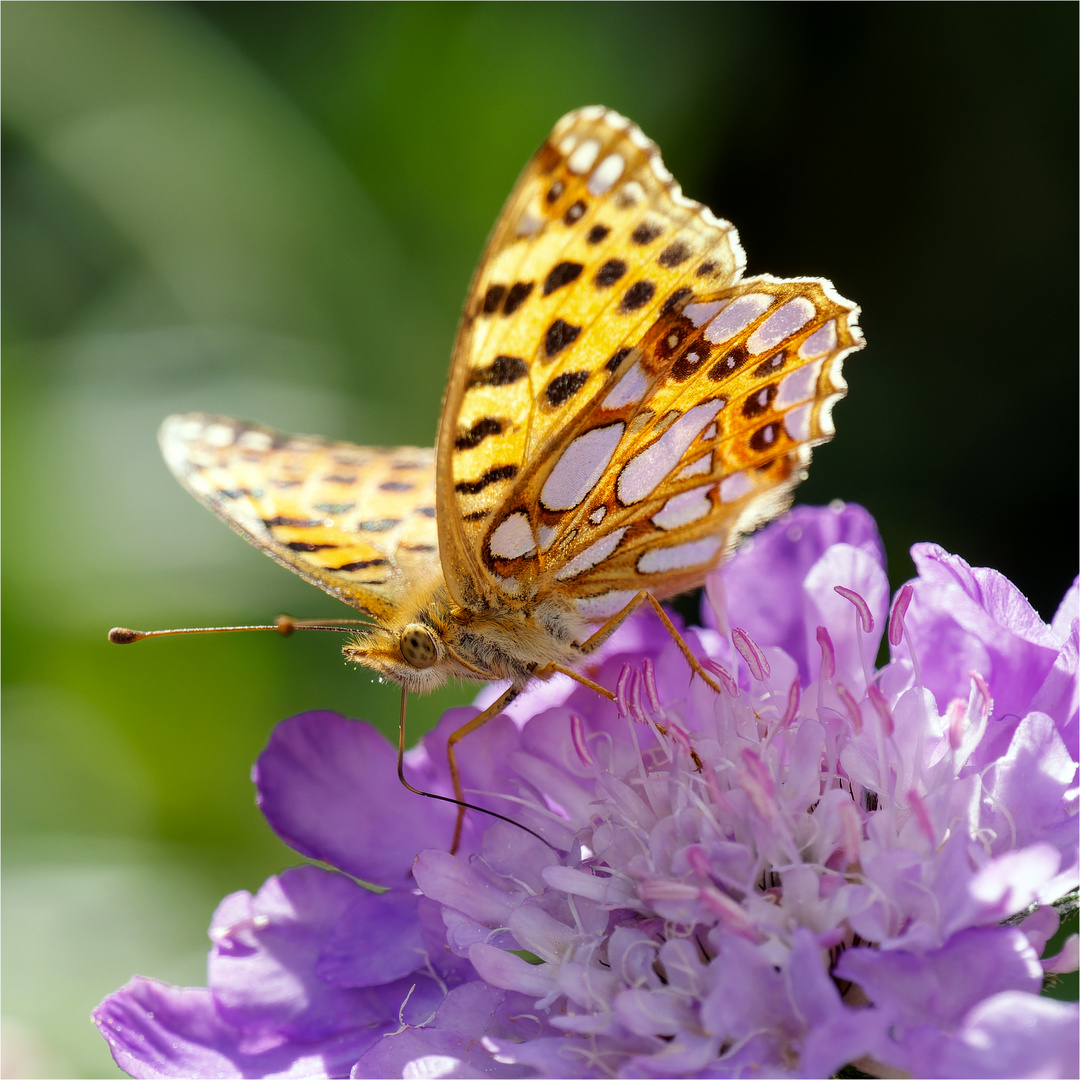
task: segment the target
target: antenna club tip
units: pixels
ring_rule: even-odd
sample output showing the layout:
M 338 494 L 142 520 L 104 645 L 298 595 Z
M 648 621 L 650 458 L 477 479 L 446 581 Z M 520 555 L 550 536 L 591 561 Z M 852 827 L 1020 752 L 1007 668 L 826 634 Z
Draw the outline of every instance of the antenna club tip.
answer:
M 118 644 L 126 644 L 134 642 L 143 636 L 140 632 L 126 628 L 120 627 L 113 627 L 108 633 L 108 639 L 111 643 Z

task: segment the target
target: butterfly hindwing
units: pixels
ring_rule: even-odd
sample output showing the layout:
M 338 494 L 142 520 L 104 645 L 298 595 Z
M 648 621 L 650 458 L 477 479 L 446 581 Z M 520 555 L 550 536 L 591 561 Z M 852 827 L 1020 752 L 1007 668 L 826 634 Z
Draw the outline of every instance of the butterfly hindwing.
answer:
M 437 570 L 439 557 L 435 510 L 433 450 L 404 447 L 392 449 L 369 448 L 311 437 L 286 435 L 260 425 L 212 415 L 194 414 L 167 418 L 159 436 L 166 462 L 182 484 L 235 530 L 273 558 L 332 595 L 379 620 L 389 620 L 415 583 Z

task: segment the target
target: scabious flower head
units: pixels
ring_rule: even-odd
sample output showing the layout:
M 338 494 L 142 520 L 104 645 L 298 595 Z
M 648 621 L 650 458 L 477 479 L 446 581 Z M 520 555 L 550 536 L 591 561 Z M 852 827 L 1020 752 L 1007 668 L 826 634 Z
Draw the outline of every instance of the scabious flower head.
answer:
M 337 869 L 303 865 L 222 902 L 213 919 L 208 989 L 182 990 L 137 977 L 94 1013 L 119 1065 L 136 1076 L 627 1077 L 829 1076 L 848 1063 L 874 1076 L 1075 1076 L 1078 1007 L 1039 996 L 1045 974 L 1077 968 L 1076 938 L 1056 957 L 1039 959 L 1059 920 L 1052 903 L 1077 885 L 1077 584 L 1047 626 L 1007 580 L 927 544 L 913 549 L 918 575 L 890 603 L 879 537 L 865 510 L 798 508 L 754 537 L 708 584 L 703 627 L 683 634 L 722 692 L 697 679 L 657 619 L 641 616 L 616 634 L 589 676 L 620 691 L 614 704 L 567 680 L 538 685 L 459 748 L 469 798 L 523 823 L 541 838 L 470 811 L 461 851 L 447 854 L 454 810 L 398 787 L 391 748 L 370 728 L 329 713 L 307 713 L 280 724 L 254 770 L 261 808 L 276 831 L 299 852 Z M 446 737 L 476 712 L 454 709 L 407 759 L 411 783 L 447 792 Z M 888 633 L 891 661 L 874 668 L 883 631 Z

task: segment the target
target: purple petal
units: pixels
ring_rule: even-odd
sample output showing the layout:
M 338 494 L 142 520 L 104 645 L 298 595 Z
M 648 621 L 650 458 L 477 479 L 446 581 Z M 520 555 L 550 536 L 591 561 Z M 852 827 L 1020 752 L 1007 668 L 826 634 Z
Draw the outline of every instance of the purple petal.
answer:
M 1053 844 L 1068 860 L 1066 866 L 1076 864 L 1076 820 L 1068 811 L 1064 800 L 1069 789 L 1075 785 L 1076 765 L 1051 719 L 1043 713 L 1031 713 L 1017 725 L 1007 750 L 985 774 L 984 783 L 991 799 L 984 812 L 984 827 L 992 827 L 998 835 L 995 852 L 1045 841 Z
M 453 814 L 408 791 L 397 780 L 395 751 L 382 735 L 365 723 L 348 720 L 333 712 L 309 712 L 281 722 L 254 768 L 258 804 L 277 834 L 300 853 L 328 863 L 364 880 L 393 886 L 407 879 L 417 850 L 450 843 Z
M 798 664 L 804 685 L 809 685 L 817 675 L 820 654 L 813 640 L 813 628 L 824 620 L 810 621 L 802 599 L 804 583 L 811 569 L 832 545 L 844 544 L 860 550 L 875 566 L 884 567 L 884 550 L 874 521 L 864 508 L 852 504 L 837 511 L 829 507 L 797 507 L 747 540 L 719 574 L 722 580 L 728 626 L 737 625 L 745 628 L 761 647 L 782 647 Z M 869 595 L 857 584 L 843 578 L 829 582 L 828 587 L 838 584 L 856 589 L 869 600 Z M 702 610 L 704 625 L 716 627 L 716 617 L 707 603 Z M 886 609 L 870 604 L 880 626 Z M 809 622 L 811 636 L 808 642 L 806 628 Z
M 1030 708 L 1030 702 L 1052 666 L 1060 647 L 1055 633 L 1041 619 L 1015 586 L 995 570 L 970 567 L 964 560 L 932 544 L 916 544 L 911 552 L 920 576 L 913 582 L 914 596 L 905 620 L 909 641 L 917 651 L 924 681 L 943 710 L 953 697 L 966 697 L 970 671 L 977 670 L 988 681 L 995 704 L 995 715 L 1011 714 L 1024 715 Z M 902 644 L 896 655 L 906 655 Z
M 333 928 L 332 933 L 315 966 L 315 973 L 321 979 L 340 987 L 352 988 L 383 985 L 399 979 L 424 966 L 424 946 L 418 913 L 419 897 L 412 893 L 397 891 L 378 894 L 364 890 L 358 892 Z
M 996 994 L 978 1003 L 964 1019 L 964 1023 L 952 1038 L 940 1040 L 937 1046 L 918 1047 L 922 1052 L 911 1062 L 913 1074 L 960 1078 L 973 1076 L 1006 1080 L 1015 1077 L 1061 1078 L 1076 1077 L 1080 1045 L 1080 1010 L 1075 1002 L 1062 1002 L 1034 995 L 1013 991 Z
M 391 1027 L 367 1027 L 307 1042 L 295 1042 L 274 1034 L 253 1037 L 227 1023 L 216 1008 L 213 995 L 205 988 L 182 989 L 138 976 L 108 998 L 93 1012 L 93 1020 L 109 1044 L 117 1065 L 133 1077 L 144 1078 L 337 1077 L 347 1077 L 354 1062 Z
M 223 1019 L 238 1029 L 307 1041 L 393 1020 L 407 991 L 392 983 L 383 990 L 343 988 L 326 981 L 316 971 L 320 957 L 339 922 L 364 891 L 347 877 L 306 865 L 269 879 L 250 902 L 250 913 L 238 920 L 235 896 L 224 905 L 229 922 L 216 912 L 211 933 L 215 944 L 208 962 L 208 979 Z
M 1042 985 L 1042 969 L 1026 936 L 1016 928 L 980 928 L 965 930 L 953 936 L 945 947 L 919 955 L 898 950 L 849 949 L 839 958 L 834 975 L 859 984 L 873 1003 L 906 1025 L 946 1028 L 959 1023 L 969 1010 L 989 995 L 1013 989 L 1037 995 Z
M 1064 639 L 1068 635 L 1073 623 L 1080 619 L 1080 576 L 1078 576 L 1067 591 L 1052 620 L 1051 626 L 1059 641 Z

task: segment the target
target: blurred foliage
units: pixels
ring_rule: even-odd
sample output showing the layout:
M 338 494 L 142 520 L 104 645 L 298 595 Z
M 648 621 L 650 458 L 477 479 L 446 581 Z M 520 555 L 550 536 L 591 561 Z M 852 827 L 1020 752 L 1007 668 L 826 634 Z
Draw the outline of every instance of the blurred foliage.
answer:
M 147 627 L 343 614 L 335 603 L 249 549 L 181 491 L 158 458 L 154 430 L 167 413 L 201 408 L 365 443 L 431 443 L 458 312 L 473 265 L 518 171 L 564 110 L 598 101 L 622 110 L 658 141 L 682 186 L 739 226 L 753 272 L 826 275 L 862 305 L 869 347 L 849 364 L 850 399 L 838 408 L 839 438 L 818 453 L 803 501 L 858 500 L 878 516 L 897 585 L 910 571 L 907 546 L 926 538 L 1010 576 L 1048 618 L 1076 572 L 1076 9 L 1075 5 L 103 3 L 5 3 L 3 87 L 4 534 L 6 930 L 5 1010 L 17 1019 L 32 1075 L 115 1075 L 84 1013 L 132 970 L 197 982 L 201 932 L 217 895 L 249 887 L 296 859 L 260 822 L 247 775 L 274 722 L 299 710 L 330 707 L 393 727 L 397 693 L 341 663 L 335 638 L 230 635 L 108 647 L 103 632 L 114 623 Z M 409 706 L 418 731 L 472 690 L 453 688 Z

